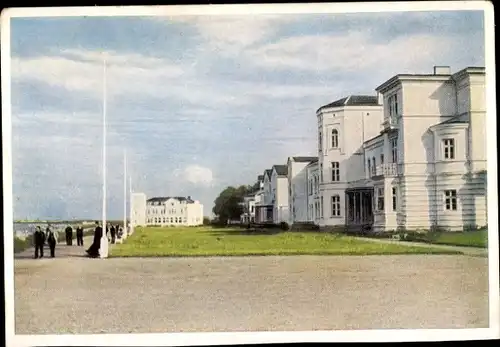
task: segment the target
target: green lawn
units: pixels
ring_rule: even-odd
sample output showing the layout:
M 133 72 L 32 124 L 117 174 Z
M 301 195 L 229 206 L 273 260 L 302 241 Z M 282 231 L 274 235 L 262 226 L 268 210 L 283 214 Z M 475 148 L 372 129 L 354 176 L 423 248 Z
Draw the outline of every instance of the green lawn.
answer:
M 267 233 L 259 231 L 252 234 L 244 229 L 234 228 L 221 228 L 203 227 L 189 228 L 185 227 L 173 228 L 149 227 L 142 228 L 138 227 L 133 234 L 122 244 L 117 244 L 110 251 L 112 257 L 144 257 L 167 256 L 232 256 L 255 255 L 295 255 L 299 254 L 322 255 L 364 255 L 387 254 L 459 254 L 460 252 L 451 251 L 427 247 L 417 247 L 393 244 L 385 244 L 359 240 L 353 237 L 317 232 L 281 232 L 271 231 Z
M 487 248 L 488 240 L 488 230 L 479 230 L 477 231 L 472 231 L 456 233 L 441 233 L 434 235 L 430 235 L 430 242 L 437 244 L 444 244 L 461 246 L 476 247 Z

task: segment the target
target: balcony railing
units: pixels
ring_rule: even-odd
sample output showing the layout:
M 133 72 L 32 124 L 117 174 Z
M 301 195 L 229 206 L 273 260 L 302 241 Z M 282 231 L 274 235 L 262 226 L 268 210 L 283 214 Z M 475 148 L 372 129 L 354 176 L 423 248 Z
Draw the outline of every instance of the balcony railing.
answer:
M 390 177 L 394 177 L 398 175 L 398 165 L 395 163 L 386 163 L 388 164 L 383 164 L 376 166 L 374 173 L 372 170 L 370 177 L 379 176 Z
M 397 118 L 394 116 L 386 118 L 385 118 L 383 123 L 382 124 L 383 128 L 386 129 L 392 129 L 396 127 L 397 125 Z

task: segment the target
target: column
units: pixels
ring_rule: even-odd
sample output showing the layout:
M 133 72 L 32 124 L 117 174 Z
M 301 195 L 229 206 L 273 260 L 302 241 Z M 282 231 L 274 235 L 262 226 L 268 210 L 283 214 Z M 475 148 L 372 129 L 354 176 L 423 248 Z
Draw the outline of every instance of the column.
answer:
M 354 223 L 356 224 L 358 223 L 357 212 L 357 194 L 355 191 L 353 194 L 353 215 Z
M 359 197 L 360 203 L 359 202 L 360 207 L 360 213 L 361 223 L 364 223 L 365 221 L 365 192 L 360 192 L 359 195 L 360 199 Z

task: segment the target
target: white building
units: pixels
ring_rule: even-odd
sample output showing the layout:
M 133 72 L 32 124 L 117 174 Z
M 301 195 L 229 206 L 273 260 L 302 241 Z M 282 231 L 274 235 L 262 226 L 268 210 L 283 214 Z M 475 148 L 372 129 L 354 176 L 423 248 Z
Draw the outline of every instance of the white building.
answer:
M 289 157 L 287 162 L 288 170 L 288 188 L 289 224 L 291 225 L 297 223 L 305 223 L 313 221 L 308 217 L 308 191 L 307 168 L 310 163 L 318 161 L 318 157 L 313 157 L 297 156 L 295 157 Z
M 132 193 L 132 220 L 134 226 L 154 225 L 169 226 L 197 226 L 203 224 L 203 205 L 198 201 L 192 200 L 191 197 L 154 197 L 146 200 L 146 195 L 142 193 Z
M 366 140 L 378 135 L 382 129 L 383 108 L 376 96 L 352 95 L 338 100 L 319 108 L 316 113 L 318 125 L 318 154 L 320 190 L 319 207 L 319 225 L 322 227 L 345 226 L 345 199 L 346 191 L 349 187 L 349 182 L 355 182 L 364 178 L 363 151 L 363 144 Z M 367 195 L 362 195 L 367 199 Z
M 319 225 L 320 217 L 320 207 L 321 203 L 320 199 L 319 170 L 318 160 L 314 160 L 306 166 L 307 192 L 308 222 L 312 222 L 317 225 Z
M 277 224 L 283 222 L 289 222 L 288 194 L 288 165 L 274 165 L 272 169 L 271 180 L 272 201 L 273 209 L 273 223 Z
M 263 175 L 259 176 L 259 180 L 262 180 L 261 190 L 256 194 L 255 209 L 255 222 L 260 224 L 263 223 L 273 223 L 273 213 L 274 205 L 272 201 L 272 192 L 271 181 L 272 169 L 266 169 Z
M 452 75 L 449 67 L 434 67 L 434 74 L 396 75 L 377 88 L 378 97 L 352 96 L 322 107 L 318 111 L 318 150 L 320 178 L 319 215 L 319 225 L 326 228 L 338 225 L 347 225 L 353 228 L 368 227 L 375 231 L 402 229 L 430 229 L 436 227 L 452 230 L 487 225 L 486 205 L 485 68 L 467 68 Z M 313 208 L 314 219 L 318 215 L 316 201 L 309 200 L 309 208 Z
M 485 68 L 469 67 L 452 75 L 450 67 L 434 67 L 434 74 L 409 75 L 405 74 L 394 76 L 376 89 L 384 103 L 384 128 L 382 134 L 365 144 L 367 171 L 375 196 L 373 228 L 377 230 L 431 228 L 436 227 L 453 230 L 487 225 L 486 204 L 486 123 Z M 381 155 L 388 159 L 380 162 Z

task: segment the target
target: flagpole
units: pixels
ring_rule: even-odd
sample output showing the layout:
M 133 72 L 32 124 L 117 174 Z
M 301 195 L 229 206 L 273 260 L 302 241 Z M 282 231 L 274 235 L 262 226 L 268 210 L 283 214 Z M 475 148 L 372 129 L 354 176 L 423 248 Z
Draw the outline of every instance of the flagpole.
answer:
M 127 219 L 127 211 L 126 207 L 127 203 L 127 161 L 126 150 L 124 150 L 124 200 L 123 207 L 124 211 L 123 228 L 123 233 L 122 237 L 124 238 L 126 237 Z
M 133 211 L 132 192 L 132 178 L 133 177 L 129 176 L 129 190 L 130 208 L 130 230 L 128 230 L 128 235 L 131 235 L 133 232 L 133 221 L 132 223 L 133 217 Z
M 106 82 L 106 61 L 104 58 L 103 65 L 103 104 L 102 108 L 103 116 L 103 156 L 102 160 L 103 180 L 103 187 L 102 214 L 102 235 L 100 245 L 99 254 L 100 258 L 108 258 L 108 242 L 106 232 L 106 198 L 107 200 L 106 191 L 106 164 L 107 166 L 106 159 L 106 100 L 107 96 L 106 91 L 107 87 Z

